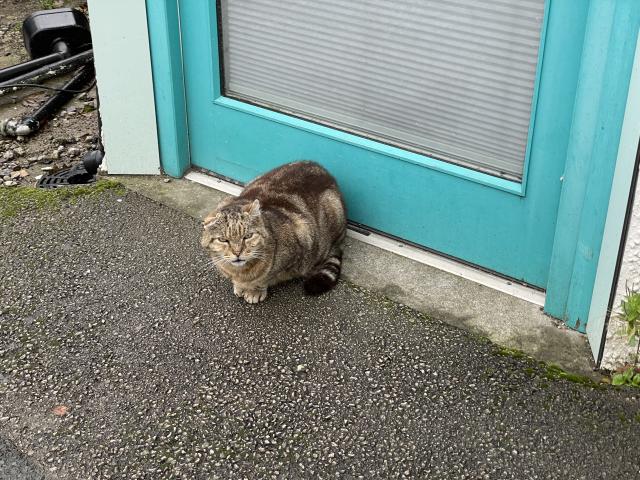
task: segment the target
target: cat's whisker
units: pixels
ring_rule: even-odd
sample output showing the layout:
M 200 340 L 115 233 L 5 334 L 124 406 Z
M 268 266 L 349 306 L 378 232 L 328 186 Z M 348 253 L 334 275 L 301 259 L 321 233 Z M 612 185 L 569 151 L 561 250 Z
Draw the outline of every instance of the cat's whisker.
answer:
M 207 258 L 196 258 L 196 263 L 201 264 L 206 264 L 210 263 L 210 259 L 211 260 L 208 256 Z

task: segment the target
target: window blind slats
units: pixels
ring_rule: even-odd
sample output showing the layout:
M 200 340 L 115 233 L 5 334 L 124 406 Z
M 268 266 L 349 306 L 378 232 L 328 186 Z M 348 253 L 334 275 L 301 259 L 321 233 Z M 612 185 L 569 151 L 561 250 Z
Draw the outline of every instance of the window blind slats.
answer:
M 247 75 L 247 83 L 259 77 L 264 84 L 269 84 L 271 88 L 278 91 L 285 97 L 288 91 L 293 95 L 300 93 L 309 96 L 314 96 L 321 102 L 337 101 L 338 105 L 342 103 L 351 104 L 356 108 L 362 108 L 363 113 L 376 110 L 393 112 L 396 119 L 401 122 L 407 108 L 413 109 L 412 124 L 421 118 L 441 121 L 448 118 L 462 125 L 468 122 L 472 128 L 483 129 L 483 125 L 478 125 L 475 121 L 476 117 L 467 102 L 462 105 L 467 109 L 463 112 L 453 112 L 449 106 L 456 104 L 453 100 L 444 98 L 440 100 L 432 96 L 427 103 L 414 97 L 413 102 L 409 103 L 402 93 L 381 91 L 381 95 L 388 95 L 392 101 L 381 105 L 372 103 L 364 106 L 358 97 L 361 87 L 350 85 L 341 86 L 341 92 L 350 94 L 338 98 L 334 98 L 320 94 L 312 87 L 300 85 L 299 80 L 300 76 L 295 68 L 290 68 L 288 79 L 275 79 L 250 66 L 237 67 Z M 505 126 L 503 133 L 504 138 L 512 137 L 520 140 L 518 124 L 527 126 L 529 117 L 520 118 L 513 116 L 513 122 Z M 483 114 L 485 125 L 490 129 L 504 126 L 503 119 L 497 115 L 488 115 L 486 110 L 479 112 Z M 248 60 L 255 59 L 249 55 Z M 441 116 L 433 116 L 438 112 Z M 246 58 L 242 54 L 240 58 Z M 322 72 L 318 72 L 319 78 Z
M 456 57 L 451 58 L 451 47 L 446 46 L 444 41 L 441 37 L 438 45 L 434 44 L 426 51 L 411 41 L 395 37 L 389 39 L 381 37 L 368 39 L 365 46 L 362 39 L 359 35 L 347 32 L 332 33 L 335 50 L 347 53 L 355 48 L 361 49 L 363 53 L 379 56 L 379 52 L 387 49 L 390 40 L 394 42 L 394 47 L 398 50 L 395 57 L 386 59 L 389 64 L 401 64 L 408 63 L 412 66 L 416 63 L 438 64 L 438 68 L 458 68 L 467 71 L 471 63 L 486 76 L 491 76 L 495 81 L 498 73 L 505 83 L 510 80 L 527 86 L 531 68 L 535 63 L 535 59 L 522 59 L 522 63 L 511 68 L 505 68 L 501 59 L 495 60 L 486 54 L 486 50 L 470 48 L 467 44 L 466 50 L 459 51 Z M 300 43 L 313 46 L 327 55 L 331 53 L 324 48 L 327 32 L 315 28 L 311 24 L 289 27 L 287 31 L 280 32 L 278 40 L 273 39 L 272 25 L 258 18 L 254 19 L 251 32 L 246 32 L 244 23 L 229 21 L 229 29 L 236 35 L 246 35 L 248 39 L 259 40 L 258 44 L 264 42 L 272 45 L 276 42 L 278 47 L 287 47 L 283 40 L 293 41 L 293 47 Z M 333 59 L 338 60 L 337 55 L 331 55 Z
M 544 5 L 544 0 L 353 0 L 346 2 L 339 0 L 290 0 L 286 2 L 267 0 L 221 0 L 225 94 L 369 137 L 446 160 L 510 178 L 521 178 L 527 141 Z
M 432 71 L 430 75 L 420 78 L 412 76 L 413 70 L 411 65 L 401 65 L 395 62 L 392 70 L 382 71 L 372 66 L 362 59 L 354 59 L 350 62 L 345 58 L 333 56 L 325 60 L 332 62 L 332 70 L 326 70 L 321 51 L 310 60 L 302 59 L 287 46 L 281 46 L 278 58 L 267 55 L 273 50 L 258 35 L 252 46 L 236 46 L 236 55 L 244 54 L 254 59 L 245 60 L 268 63 L 277 71 L 285 67 L 298 70 L 304 75 L 306 69 L 339 82 L 353 84 L 352 80 L 369 85 L 373 88 L 379 87 L 381 92 L 388 92 L 389 90 L 382 81 L 396 82 L 399 74 L 404 74 L 404 87 L 410 90 L 412 86 L 420 92 L 424 92 L 427 87 L 430 94 L 459 95 L 466 98 L 472 103 L 482 97 L 480 105 L 493 104 L 500 105 L 500 115 L 510 115 L 509 111 L 505 112 L 505 106 L 521 113 L 528 120 L 529 107 L 502 95 L 505 90 L 516 90 L 526 95 L 531 90 L 526 88 L 519 89 L 508 83 L 488 80 L 479 80 L 471 82 L 460 76 L 464 72 L 448 71 L 441 69 Z M 240 62 L 236 62 L 234 68 L 240 67 Z M 314 46 L 309 46 L 308 50 L 313 51 Z M 450 97 L 450 101 L 455 101 L 455 98 Z
M 432 119 L 413 118 L 405 121 L 401 107 L 394 106 L 385 111 L 379 107 L 371 107 L 367 113 L 362 115 L 359 119 L 374 117 L 370 120 L 373 125 L 390 119 L 394 121 L 394 127 L 402 129 L 401 133 L 408 135 L 414 132 L 416 137 L 420 138 L 421 129 L 429 128 L 431 138 L 451 138 L 451 130 L 448 123 L 440 120 L 436 124 Z M 457 144 L 464 145 L 489 154 L 496 151 L 509 152 L 509 147 L 503 138 L 493 138 L 491 134 L 473 129 L 465 129 L 458 125 L 457 132 Z M 309 91 L 294 95 L 271 83 L 273 95 L 269 100 L 280 105 L 287 97 L 301 105 L 310 98 L 323 102 L 324 107 L 336 107 L 336 101 L 324 99 Z M 253 88 L 253 100 L 260 100 L 256 94 L 261 88 L 260 83 L 248 82 L 247 88 Z M 269 83 L 269 79 L 264 77 L 257 77 L 260 81 Z M 419 146 L 420 142 L 415 141 L 413 145 Z M 335 121 L 341 120 L 342 118 L 334 118 Z M 379 124 L 378 129 L 382 128 L 383 124 Z M 349 123 L 344 119 L 345 124 Z

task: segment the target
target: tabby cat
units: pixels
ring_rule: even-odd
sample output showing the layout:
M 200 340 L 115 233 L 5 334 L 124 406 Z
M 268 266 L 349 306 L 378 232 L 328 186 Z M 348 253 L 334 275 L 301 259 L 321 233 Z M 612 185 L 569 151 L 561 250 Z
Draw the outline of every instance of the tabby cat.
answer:
M 205 220 L 201 243 L 220 272 L 232 281 L 235 294 L 250 303 L 257 303 L 266 299 L 268 287 L 287 280 L 303 277 L 305 290 L 309 295 L 321 294 L 331 289 L 337 282 L 341 270 L 342 243 L 346 230 L 346 218 L 344 202 L 335 180 L 323 167 L 312 161 L 299 161 L 281 166 L 257 178 L 248 184 L 237 198 L 225 198 Z

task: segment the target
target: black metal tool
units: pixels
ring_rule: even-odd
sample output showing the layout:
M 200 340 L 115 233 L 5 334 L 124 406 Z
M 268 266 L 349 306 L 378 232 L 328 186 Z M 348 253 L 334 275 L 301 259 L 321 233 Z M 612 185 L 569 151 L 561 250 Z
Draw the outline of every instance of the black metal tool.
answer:
M 0 82 L 7 82 L 36 69 L 58 62 L 78 53 L 91 48 L 91 38 L 88 20 L 85 15 L 78 11 L 70 8 L 57 9 L 35 12 L 24 20 L 22 30 L 25 47 L 32 59 L 0 70 Z
M 94 150 L 87 153 L 83 158 L 82 163 L 49 175 L 44 175 L 36 182 L 36 187 L 41 188 L 49 188 L 47 189 L 83 184 L 95 183 L 98 169 L 101 164 L 105 154 L 100 150 Z
M 0 97 L 17 89 L 31 86 L 33 84 L 38 84 L 44 81 L 64 74 L 74 70 L 82 66 L 93 62 L 93 50 L 91 49 L 42 67 L 34 69 L 8 81 L 0 82 Z
M 94 79 L 95 75 L 93 64 L 90 64 L 83 67 L 79 73 L 70 80 L 56 93 L 31 114 L 19 119 L 15 118 L 8 119 L 0 122 L 0 135 L 9 136 L 27 136 L 39 130 L 53 115 L 58 109 L 73 97 L 77 93 L 79 89 L 85 86 Z

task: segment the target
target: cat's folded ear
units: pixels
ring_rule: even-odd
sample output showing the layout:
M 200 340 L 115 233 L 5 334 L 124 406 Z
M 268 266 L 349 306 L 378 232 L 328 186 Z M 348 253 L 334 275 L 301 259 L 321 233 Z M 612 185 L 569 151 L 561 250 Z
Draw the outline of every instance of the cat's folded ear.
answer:
M 259 216 L 260 214 L 260 203 L 258 199 L 255 199 L 251 204 L 247 205 L 243 208 L 243 211 L 247 213 L 251 216 Z
M 208 215 L 204 220 L 203 219 L 202 225 L 205 230 L 213 226 L 216 221 L 220 218 L 221 214 L 219 212 L 217 213 Z

